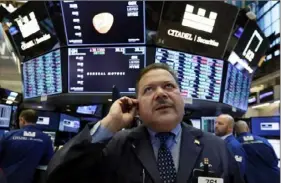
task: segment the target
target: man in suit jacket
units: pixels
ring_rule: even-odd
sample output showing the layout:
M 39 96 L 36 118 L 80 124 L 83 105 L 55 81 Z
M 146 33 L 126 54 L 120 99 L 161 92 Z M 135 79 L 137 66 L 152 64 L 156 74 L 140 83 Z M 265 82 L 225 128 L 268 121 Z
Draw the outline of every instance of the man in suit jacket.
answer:
M 245 174 L 246 162 L 246 155 L 244 150 L 242 146 L 238 141 L 233 135 L 234 124 L 235 124 L 233 117 L 227 114 L 222 114 L 216 118 L 215 129 L 215 134 L 225 141 L 227 145 L 228 150 L 229 150 L 239 165 L 241 175 L 243 178 Z
M 209 170 L 213 172 L 216 176 L 224 179 L 224 183 L 244 183 L 240 175 L 237 164 L 229 152 L 223 140 L 213 135 L 194 128 L 181 122 L 184 114 L 184 102 L 182 98 L 175 74 L 167 65 L 158 63 L 150 65 L 141 71 L 139 79 L 137 80 L 136 89 L 137 99 L 123 97 L 114 102 L 107 116 L 91 128 L 87 127 L 79 134 L 62 148 L 54 157 L 48 167 L 48 183 L 93 183 L 97 182 L 118 183 L 152 183 L 175 182 L 179 183 L 194 182 L 194 173 L 204 169 L 204 161 L 208 162 Z M 121 130 L 131 123 L 137 112 L 143 122 L 140 126 L 130 130 Z

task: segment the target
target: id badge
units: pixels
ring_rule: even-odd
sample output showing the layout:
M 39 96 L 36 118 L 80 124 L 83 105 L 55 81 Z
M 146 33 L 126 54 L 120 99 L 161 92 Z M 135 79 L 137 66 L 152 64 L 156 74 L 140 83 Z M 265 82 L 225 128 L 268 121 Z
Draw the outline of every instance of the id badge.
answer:
M 207 177 L 198 177 L 198 183 L 223 183 L 224 182 L 222 178 Z

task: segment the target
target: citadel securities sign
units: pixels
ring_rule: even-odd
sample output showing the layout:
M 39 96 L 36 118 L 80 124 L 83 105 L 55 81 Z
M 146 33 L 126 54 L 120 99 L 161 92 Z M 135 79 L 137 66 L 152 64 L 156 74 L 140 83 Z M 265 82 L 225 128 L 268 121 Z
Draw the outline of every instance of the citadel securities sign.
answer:
M 188 2 L 184 1 L 181 2 L 165 1 L 163 7 L 160 23 L 158 28 L 158 32 L 156 40 L 156 44 L 162 47 L 166 47 L 185 52 L 219 59 L 223 58 L 236 18 L 238 14 L 238 8 L 223 2 L 191 1 Z
M 177 30 L 169 29 L 167 33 L 169 36 L 173 36 L 173 37 L 185 39 L 187 40 L 196 42 L 201 43 L 203 44 L 212 46 L 217 47 L 219 46 L 219 42 L 218 42 L 215 40 L 209 39 L 205 39 L 199 36 L 195 35 L 193 36 L 192 34 L 183 32 Z

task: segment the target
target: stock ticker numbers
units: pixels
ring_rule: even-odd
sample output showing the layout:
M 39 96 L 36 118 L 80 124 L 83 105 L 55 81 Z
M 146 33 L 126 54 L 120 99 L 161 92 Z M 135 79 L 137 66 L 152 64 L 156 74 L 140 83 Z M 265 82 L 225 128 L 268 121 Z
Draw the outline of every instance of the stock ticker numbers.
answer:
M 105 47 L 107 48 L 99 47 L 94 47 L 90 48 L 68 48 L 69 74 L 69 92 L 73 93 L 77 92 L 86 93 L 111 93 L 112 87 L 114 84 L 118 87 L 121 93 L 135 93 L 135 81 L 140 71 L 145 65 L 145 47 Z
M 249 74 L 245 72 L 244 73 L 231 64 L 228 64 L 228 69 L 225 87 L 223 102 L 227 104 L 243 110 L 246 110 L 248 106 L 248 100 L 250 88 L 251 80 L 251 78 Z
M 178 76 L 181 92 L 184 97 L 197 99 L 208 100 L 219 102 L 220 98 L 220 93 L 221 89 L 223 66 L 223 61 L 205 57 L 184 53 L 170 50 L 161 48 L 157 48 L 156 53 L 156 62 L 160 62 L 168 64 L 170 67 L 174 69 Z
M 24 63 L 23 64 L 24 89 L 24 97 L 27 98 L 38 97 L 38 96 L 54 94 L 63 92 L 62 91 L 61 66 L 61 63 L 60 50 L 56 50 L 56 51 L 51 52 L 44 55 L 28 61 Z

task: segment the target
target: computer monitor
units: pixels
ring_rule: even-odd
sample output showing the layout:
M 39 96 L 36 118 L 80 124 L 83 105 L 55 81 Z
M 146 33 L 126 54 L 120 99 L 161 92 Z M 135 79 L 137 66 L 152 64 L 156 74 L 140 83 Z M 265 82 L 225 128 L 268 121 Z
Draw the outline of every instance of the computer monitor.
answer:
M 36 126 L 40 129 L 46 131 L 56 131 L 58 130 L 59 122 L 59 113 L 52 112 L 46 111 L 37 111 L 38 119 L 36 123 Z
M 201 127 L 203 131 L 209 132 L 211 133 L 215 133 L 215 122 L 217 117 L 201 117 Z
M 80 119 L 69 115 L 63 114 L 60 115 L 59 131 L 65 132 L 69 132 L 78 133 L 80 128 Z
M 51 139 L 51 140 L 53 143 L 54 145 L 56 134 L 56 132 L 43 131 L 43 133 L 47 134 Z
M 252 134 L 264 137 L 280 137 L 280 116 L 273 116 L 269 117 L 252 117 L 251 120 L 251 128 Z
M 190 119 L 192 123 L 193 127 L 198 128 L 196 129 L 201 129 L 201 120 L 199 119 Z
M 85 114 L 94 115 L 97 109 L 97 105 L 90 105 L 86 106 L 78 106 L 76 112 L 80 114 Z
M 12 106 L 1 104 L 0 105 L 0 127 L 3 128 L 9 128 L 11 119 L 12 110 Z

